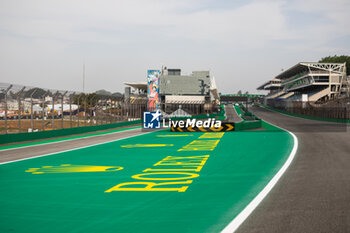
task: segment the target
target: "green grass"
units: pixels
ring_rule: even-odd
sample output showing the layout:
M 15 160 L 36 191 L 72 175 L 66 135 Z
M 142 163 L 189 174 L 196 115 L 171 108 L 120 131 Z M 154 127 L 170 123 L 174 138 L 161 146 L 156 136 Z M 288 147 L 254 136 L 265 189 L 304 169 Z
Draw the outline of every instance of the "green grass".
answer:
M 12 163 L 0 165 L 0 232 L 60 232 L 170 232 L 219 232 L 264 188 L 285 162 L 293 148 L 293 138 L 286 131 L 273 131 L 226 132 L 214 150 L 198 151 L 177 151 L 195 140 L 218 140 L 216 139 L 199 139 L 204 133 L 186 133 L 186 137 L 160 137 L 167 135 L 184 135 L 185 133 L 174 133 L 167 131 L 160 131 L 94 146 Z M 160 168 L 152 166 L 169 156 L 186 158 L 204 155 L 210 155 L 200 172 L 194 172 L 200 176 L 193 178 L 185 192 L 148 192 L 116 191 L 105 194 L 105 191 L 121 183 L 143 181 L 132 178 L 135 174 L 143 174 L 146 168 Z M 27 171 L 31 168 L 41 168 L 45 166 L 59 166 L 63 164 L 98 166 L 120 166 L 125 169 L 114 172 L 90 172 L 33 174 Z M 121 147 L 125 145 L 136 145 L 139 144 L 164 144 L 173 146 L 159 147 Z M 171 174 L 163 177 L 173 177 Z M 177 184 L 169 187 L 178 187 Z

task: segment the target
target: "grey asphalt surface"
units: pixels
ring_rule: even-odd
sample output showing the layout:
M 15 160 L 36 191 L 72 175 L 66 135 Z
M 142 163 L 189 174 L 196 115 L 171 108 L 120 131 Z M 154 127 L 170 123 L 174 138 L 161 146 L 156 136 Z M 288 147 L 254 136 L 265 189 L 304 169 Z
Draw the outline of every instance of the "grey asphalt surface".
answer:
M 237 112 L 234 109 L 233 105 L 232 104 L 228 104 L 226 105 L 225 106 L 226 117 L 226 121 L 231 122 L 237 122 L 242 121 L 242 118 L 238 116 Z
M 147 132 L 142 131 L 140 127 L 139 129 L 133 129 L 111 133 L 110 134 L 94 136 L 83 138 L 52 143 L 32 146 L 28 147 L 11 149 L 7 150 L 0 150 L 0 163 L 32 157 L 73 149 L 105 142 L 138 135 L 142 134 Z
M 299 142 L 299 147 L 296 156 L 288 169 L 276 185 L 267 196 L 240 227 L 236 232 L 241 233 L 254 232 L 265 233 L 282 233 L 286 232 L 307 233 L 343 233 L 350 232 L 350 132 L 346 131 L 346 126 L 339 124 L 316 121 L 292 117 L 284 115 L 261 108 L 255 107 L 250 109 L 254 113 L 261 118 L 269 122 L 295 133 Z M 348 124 L 347 130 L 350 129 Z

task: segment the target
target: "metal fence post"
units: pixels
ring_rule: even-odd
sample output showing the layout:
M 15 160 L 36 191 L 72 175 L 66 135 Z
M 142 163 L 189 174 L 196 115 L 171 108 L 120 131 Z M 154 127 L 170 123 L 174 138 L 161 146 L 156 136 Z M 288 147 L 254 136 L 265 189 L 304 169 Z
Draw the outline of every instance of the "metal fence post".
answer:
M 9 90 L 14 86 L 12 85 L 10 85 L 5 91 L 5 134 L 7 134 L 8 127 L 7 126 L 7 109 L 8 111 L 7 106 L 7 94 Z
M 84 103 L 84 126 L 86 126 L 86 105 L 87 97 L 85 94 Z
M 58 90 L 52 97 L 52 130 L 54 130 L 54 120 L 55 116 L 54 109 L 54 103 L 55 97 L 59 94 Z
M 75 94 L 75 92 L 73 92 L 69 97 L 69 104 L 70 108 L 69 106 L 70 110 L 70 128 L 74 127 L 71 125 L 73 125 L 72 120 L 72 110 L 71 106 L 72 102 L 72 96 L 76 95 Z
M 109 115 L 110 125 L 112 122 L 112 100 L 110 97 L 109 102 Z
M 20 134 L 21 131 L 21 96 L 25 88 L 24 86 L 17 94 L 18 106 L 18 130 Z
M 31 126 L 32 132 L 34 130 L 34 126 L 33 111 L 33 96 L 36 91 L 37 91 L 37 89 L 33 89 L 35 90 L 31 93 L 30 97 L 31 99 Z
M 93 99 L 96 97 L 94 96 L 90 99 L 89 103 L 90 109 L 89 113 L 90 111 L 90 125 L 94 124 L 93 123 Z
M 79 123 L 80 119 L 80 115 L 79 117 L 80 113 L 80 99 L 82 96 L 83 95 L 79 95 L 78 98 L 77 105 L 78 103 L 78 112 L 77 119 L 78 117 L 77 127 L 81 126 L 80 125 L 80 121 Z
M 61 96 L 61 112 L 62 110 L 61 115 L 62 116 L 61 123 L 61 129 L 65 128 L 64 127 L 63 124 L 64 126 L 64 116 L 63 112 L 64 114 L 63 105 L 64 97 L 67 93 L 67 91 L 65 91 Z
M 44 95 L 42 97 L 42 131 L 45 131 L 45 98 L 49 91 L 46 91 Z

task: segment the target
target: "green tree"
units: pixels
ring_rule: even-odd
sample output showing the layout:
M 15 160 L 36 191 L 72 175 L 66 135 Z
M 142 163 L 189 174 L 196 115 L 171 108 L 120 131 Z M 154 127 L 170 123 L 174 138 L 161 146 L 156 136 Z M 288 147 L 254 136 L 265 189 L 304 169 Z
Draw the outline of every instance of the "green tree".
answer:
M 24 96 L 25 98 L 29 98 L 30 96 L 33 92 L 34 91 L 35 91 L 33 95 L 33 98 L 40 98 L 47 92 L 43 89 L 39 88 L 34 88 L 30 89 L 24 92 Z
M 343 55 L 339 56 L 335 55 L 334 56 L 330 56 L 322 58 L 318 61 L 321 63 L 342 63 L 346 62 L 347 75 L 350 75 L 350 56 Z

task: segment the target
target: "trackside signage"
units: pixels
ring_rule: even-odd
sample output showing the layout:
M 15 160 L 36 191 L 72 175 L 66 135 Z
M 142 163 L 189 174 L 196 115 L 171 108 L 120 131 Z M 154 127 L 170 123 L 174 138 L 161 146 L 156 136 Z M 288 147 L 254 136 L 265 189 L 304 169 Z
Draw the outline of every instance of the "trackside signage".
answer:
M 202 128 L 206 129 L 213 128 L 218 128 L 222 127 L 222 123 L 220 120 L 216 120 L 213 118 L 208 119 L 204 120 L 192 119 L 177 120 L 173 120 L 170 118 L 167 122 L 164 118 L 161 123 L 160 119 L 161 115 L 160 111 L 156 111 L 152 112 L 144 112 L 143 124 L 143 128 L 146 129 L 150 129 L 169 128 Z
M 214 127 L 217 128 L 221 127 L 222 123 L 221 121 L 213 119 L 202 120 L 192 119 L 180 120 L 174 121 L 170 119 L 168 124 L 167 125 L 164 119 L 163 122 L 163 127 L 167 128 L 174 127 L 186 128 L 190 127 L 194 127 L 201 128 L 199 127 L 208 128 Z

